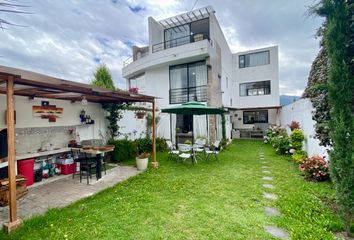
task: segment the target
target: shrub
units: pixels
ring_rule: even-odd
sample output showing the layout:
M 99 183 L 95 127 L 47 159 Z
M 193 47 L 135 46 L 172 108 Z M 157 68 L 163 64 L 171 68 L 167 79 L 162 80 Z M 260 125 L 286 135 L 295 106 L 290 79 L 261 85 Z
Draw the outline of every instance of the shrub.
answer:
M 145 152 L 151 152 L 152 150 L 152 140 L 148 138 L 139 138 L 141 139 L 136 139 L 135 141 L 138 154 L 141 154 Z
M 272 142 L 273 142 L 272 146 L 275 148 L 277 153 L 282 155 L 287 154 L 289 153 L 290 145 L 290 139 L 287 135 L 286 133 L 281 135 L 280 135 L 273 138 Z
M 300 170 L 305 173 L 305 178 L 310 179 L 318 181 L 324 181 L 328 179 L 329 179 L 329 173 L 328 164 L 324 159 L 323 157 L 317 155 L 306 159 L 299 165 Z
M 290 135 L 290 142 L 292 146 L 295 150 L 301 150 L 302 148 L 302 144 L 304 140 L 304 136 L 303 131 L 299 129 L 294 129 Z
M 133 141 L 129 141 L 128 139 L 125 139 L 121 140 L 110 140 L 109 139 L 108 144 L 116 146 L 113 152 L 111 154 L 111 161 L 114 162 L 121 162 L 126 160 L 130 160 L 135 158 L 137 154 L 137 150 L 136 143 Z
M 300 123 L 296 121 L 292 121 L 291 123 L 287 125 L 291 130 L 300 129 Z
M 156 138 L 156 150 L 158 151 L 162 151 L 162 152 L 167 150 L 167 146 L 166 142 L 164 138 Z
M 304 161 L 307 157 L 307 153 L 304 151 L 300 150 L 296 150 L 292 155 L 292 159 L 295 163 L 299 164 Z

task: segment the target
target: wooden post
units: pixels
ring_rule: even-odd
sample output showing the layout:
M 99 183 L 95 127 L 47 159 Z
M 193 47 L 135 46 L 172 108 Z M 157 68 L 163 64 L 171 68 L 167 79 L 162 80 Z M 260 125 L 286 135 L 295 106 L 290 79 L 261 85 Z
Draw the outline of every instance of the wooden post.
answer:
M 155 105 L 155 100 L 153 100 L 152 105 L 152 156 L 152 167 L 154 168 L 158 168 L 158 162 L 156 160 L 156 122 Z
M 16 184 L 15 161 L 15 139 L 14 106 L 14 76 L 8 76 L 7 85 L 7 131 L 8 137 L 7 135 L 8 151 L 8 167 L 9 189 L 9 223 L 4 224 L 5 229 L 9 232 L 17 228 L 21 224 L 21 220 L 17 218 L 16 194 Z

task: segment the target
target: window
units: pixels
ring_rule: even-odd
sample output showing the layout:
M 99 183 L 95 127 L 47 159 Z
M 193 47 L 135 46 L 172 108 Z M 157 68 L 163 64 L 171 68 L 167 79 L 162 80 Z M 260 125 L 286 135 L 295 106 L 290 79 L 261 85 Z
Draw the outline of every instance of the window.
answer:
M 153 46 L 153 52 L 159 51 L 165 49 L 171 48 L 194 42 L 200 41 L 205 39 L 209 39 L 209 18 L 203 19 L 181 25 L 164 30 L 164 46 L 160 46 L 158 43 Z
M 137 76 L 129 79 L 129 89 L 132 88 L 137 88 L 139 92 L 140 93 L 141 93 L 145 92 L 146 88 L 145 79 L 145 74 L 143 74 L 138 76 Z
M 260 52 L 242 55 L 239 56 L 239 68 L 251 67 L 256 66 L 265 65 L 270 63 L 270 55 L 269 51 L 262 51 L 264 52 Z
M 195 101 L 206 101 L 207 89 L 207 67 L 205 61 L 179 65 L 170 67 L 170 104 L 182 103 L 194 100 Z
M 267 95 L 271 94 L 271 89 L 270 82 L 269 80 L 267 81 L 263 81 L 247 83 L 241 83 L 240 86 L 240 96 L 248 96 L 263 95 Z
M 268 123 L 268 110 L 262 110 L 258 111 L 244 111 L 243 114 L 243 123 L 246 124 L 263 123 Z

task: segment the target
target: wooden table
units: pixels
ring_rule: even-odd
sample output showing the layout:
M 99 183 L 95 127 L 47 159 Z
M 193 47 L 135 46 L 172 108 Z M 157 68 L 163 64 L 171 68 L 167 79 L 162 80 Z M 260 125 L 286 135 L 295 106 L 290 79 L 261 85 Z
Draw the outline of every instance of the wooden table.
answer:
M 90 149 L 81 148 L 80 151 L 89 154 L 96 155 L 96 176 L 97 180 L 101 178 L 102 178 L 102 174 L 101 170 L 102 164 L 102 154 L 106 153 L 111 152 L 115 149 L 113 148 L 106 149 L 100 148 L 88 148 Z

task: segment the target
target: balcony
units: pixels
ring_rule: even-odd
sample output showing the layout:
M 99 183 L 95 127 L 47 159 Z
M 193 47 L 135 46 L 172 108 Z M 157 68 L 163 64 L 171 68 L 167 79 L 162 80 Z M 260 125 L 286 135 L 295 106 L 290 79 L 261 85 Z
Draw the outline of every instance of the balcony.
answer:
M 203 86 L 198 86 L 194 87 L 184 88 L 170 89 L 169 92 L 170 104 L 175 104 L 184 103 L 189 101 L 193 101 L 206 102 L 207 100 L 207 85 L 201 85 Z
M 207 39 L 209 40 L 209 37 L 207 33 L 197 33 L 199 34 L 189 35 L 173 39 L 159 43 L 152 46 L 152 51 L 153 53 L 158 52 L 163 50 L 180 46 L 191 43 L 201 41 Z

